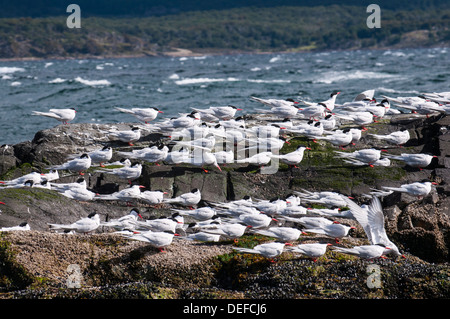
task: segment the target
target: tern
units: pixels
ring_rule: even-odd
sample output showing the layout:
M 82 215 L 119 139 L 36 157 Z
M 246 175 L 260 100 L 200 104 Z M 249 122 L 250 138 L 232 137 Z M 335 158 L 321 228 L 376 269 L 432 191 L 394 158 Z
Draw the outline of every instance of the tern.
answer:
M 174 236 L 179 236 L 175 233 L 161 232 L 147 231 L 147 232 L 127 234 L 123 234 L 123 236 L 129 239 L 134 240 L 142 241 L 148 243 L 152 246 L 156 248 L 161 252 L 164 252 L 166 247 L 172 243 Z
M 74 231 L 77 233 L 89 233 L 95 231 L 100 225 L 100 217 L 98 213 L 95 212 L 90 214 L 85 218 L 83 218 L 71 224 L 53 224 L 49 223 L 50 228 L 51 230 Z
M 141 188 L 145 187 L 141 185 L 134 185 L 132 186 L 110 194 L 96 195 L 95 199 L 104 200 L 112 200 L 125 201 L 128 203 L 134 200 L 140 199 L 141 197 Z
M 199 189 L 195 188 L 190 192 L 182 194 L 174 198 L 166 199 L 164 199 L 163 203 L 173 204 L 177 204 L 179 205 L 191 207 L 198 204 L 200 202 L 201 198 L 201 193 Z
M 169 152 L 169 148 L 161 143 L 160 145 L 156 146 L 148 147 L 141 149 L 137 150 L 133 150 L 130 152 L 118 152 L 119 155 L 129 158 L 134 159 L 138 159 L 150 163 L 157 163 L 166 160 Z
M 219 165 L 215 156 L 215 155 L 207 151 L 203 151 L 199 154 L 198 152 L 194 152 L 193 156 L 188 158 L 183 159 L 181 162 L 182 163 L 198 166 L 200 166 L 205 173 L 209 172 L 203 167 L 208 166 L 214 166 L 222 172 L 222 170 Z
M 136 162 L 133 166 L 129 167 L 126 166 L 117 168 L 109 169 L 102 169 L 101 171 L 107 174 L 115 175 L 116 176 L 121 179 L 128 180 L 130 184 L 131 182 L 132 181 L 137 179 L 141 176 L 142 170 L 142 164 Z
M 169 217 L 165 217 L 150 219 L 143 221 L 134 220 L 130 222 L 135 225 L 135 229 L 138 231 L 140 230 L 160 232 L 166 232 L 175 233 L 180 224 L 184 223 L 175 218 L 179 215 L 176 213 Z
M 370 136 L 376 139 L 387 141 L 387 142 L 398 146 L 402 145 L 406 143 L 410 140 L 410 134 L 408 130 L 407 129 L 403 129 L 403 130 L 393 132 L 389 134 L 384 135 L 374 134 L 367 134 Z
M 236 107 L 231 105 L 227 105 L 229 106 L 224 106 L 210 107 L 207 109 L 199 109 L 193 108 L 193 109 L 201 114 L 201 118 L 203 119 L 203 114 L 211 115 L 219 120 L 227 120 L 232 119 L 237 111 L 242 111 L 242 109 Z
M 232 223 L 216 224 L 212 224 L 211 222 L 211 224 L 204 226 L 201 227 L 201 231 L 212 234 L 217 234 L 222 236 L 226 238 L 234 240 L 236 242 L 239 238 L 243 236 L 246 230 L 252 226 L 243 225 L 239 223 Z
M 421 169 L 426 167 L 431 164 L 432 159 L 438 157 L 434 155 L 425 154 L 421 153 L 403 153 L 399 156 L 393 155 L 388 155 L 387 157 L 391 159 L 396 160 L 402 161 L 408 166 Z
M 381 151 L 385 152 L 387 150 L 379 150 L 371 148 L 372 149 L 365 149 L 359 150 L 349 153 L 345 152 L 335 151 L 338 155 L 340 158 L 347 159 L 352 159 L 365 163 L 369 165 L 373 165 L 373 163 L 379 160 L 381 156 Z
M 307 233 L 310 232 L 318 234 L 323 234 L 330 237 L 335 238 L 336 243 L 338 243 L 340 238 L 342 238 L 348 235 L 348 234 L 351 229 L 355 229 L 355 227 L 351 226 L 344 225 L 337 222 L 333 222 L 332 224 L 326 225 L 320 227 L 310 228 L 305 228 L 303 231 Z
M 18 231 L 26 231 L 30 230 L 30 226 L 27 222 L 23 222 L 16 226 L 6 227 L 4 227 L 0 228 L 0 232 Z
M 102 168 L 104 165 L 102 164 L 111 160 L 113 154 L 112 149 L 112 147 L 106 146 L 101 149 L 89 152 L 88 154 L 91 158 L 91 163 L 94 164 L 99 164 Z
M 65 192 L 63 191 L 79 188 L 86 188 L 87 186 L 86 182 L 84 178 L 78 178 L 76 182 L 68 183 L 50 183 L 52 189 L 61 192 Z
M 77 172 L 81 175 L 85 175 L 84 174 L 83 172 L 90 168 L 91 164 L 91 159 L 89 155 L 85 153 L 86 154 L 83 154 L 78 158 L 73 159 L 66 162 L 61 165 L 53 166 L 52 169 L 59 170 L 65 170 L 70 171 Z
M 241 163 L 239 164 L 245 163 L 254 165 L 259 166 L 263 166 L 268 164 L 271 160 L 272 152 L 261 152 L 247 158 L 235 160 L 235 163 Z
M 156 190 L 158 191 L 147 191 L 141 192 L 141 194 L 140 198 L 145 202 L 152 205 L 162 203 L 164 200 L 164 194 L 167 194 L 167 192 L 160 191 Z
M 348 204 L 349 211 L 352 215 L 354 219 L 356 219 L 363 229 L 371 245 L 382 245 L 379 247 L 388 247 L 390 250 L 383 253 L 390 253 L 396 256 L 402 256 L 398 248 L 388 237 L 385 228 L 383 211 L 381 203 L 378 197 L 373 196 L 370 204 L 363 208 L 347 197 L 343 196 L 343 198 Z M 377 247 L 376 251 L 379 251 Z
M 251 100 L 256 101 L 268 106 L 273 107 L 286 107 L 293 106 L 296 104 L 298 104 L 298 102 L 296 102 L 292 99 L 281 100 L 279 99 L 263 99 L 252 96 L 250 98 Z
M 131 130 L 119 131 L 111 131 L 110 130 L 109 135 L 116 138 L 121 141 L 125 143 L 127 143 L 131 146 L 135 145 L 133 143 L 137 141 L 141 138 L 141 129 L 137 127 L 133 127 Z
M 78 187 L 74 188 L 68 189 L 60 193 L 63 195 L 69 198 L 85 202 L 93 200 L 97 194 L 85 188 L 81 187 Z
M 114 228 L 118 231 L 128 230 L 132 230 L 134 229 L 134 225 L 132 222 L 137 220 L 139 218 L 137 217 L 142 218 L 140 211 L 136 208 L 134 208 L 130 210 L 129 214 L 126 215 L 119 218 L 110 220 L 103 222 L 101 222 L 101 226 L 110 227 Z
M 184 237 L 185 239 L 190 240 L 194 240 L 204 242 L 216 242 L 220 241 L 220 235 L 218 234 L 212 234 L 204 232 L 198 232 L 190 234 L 188 236 Z
M 295 151 L 284 154 L 270 154 L 270 157 L 273 158 L 278 159 L 282 162 L 290 166 L 292 166 L 296 167 L 303 159 L 305 150 L 311 150 L 311 148 L 302 146 L 299 146 Z
M 404 184 L 399 187 L 393 187 L 383 186 L 382 188 L 389 191 L 395 191 L 410 194 L 408 195 L 416 196 L 420 198 L 424 197 L 430 193 L 432 189 L 432 185 L 437 185 L 437 183 L 435 182 L 431 182 L 428 181 L 424 182 L 416 182 L 408 184 Z
M 314 262 L 315 261 L 326 253 L 327 249 L 328 246 L 332 246 L 332 244 L 330 243 L 307 243 L 303 244 L 300 244 L 296 246 L 288 247 L 286 249 L 287 251 L 301 254 L 305 255 L 310 258 L 312 258 Z
M 32 115 L 35 115 L 49 117 L 57 120 L 63 123 L 63 124 L 67 124 L 75 118 L 76 114 L 76 110 L 73 108 L 69 108 L 67 109 L 51 109 L 47 112 L 32 111 Z
M 255 230 L 254 233 L 255 233 L 269 237 L 272 237 L 284 242 L 290 242 L 298 240 L 300 236 L 302 233 L 302 231 L 296 228 L 288 227 L 271 227 L 267 229 Z
M 126 109 L 118 107 L 115 107 L 115 109 L 121 112 L 125 113 L 130 114 L 137 118 L 138 120 L 147 124 L 152 121 L 157 117 L 159 113 L 163 113 L 163 111 L 161 111 L 157 108 L 156 107 L 144 108 L 136 108 Z
M 252 249 L 248 248 L 233 247 L 233 249 L 240 253 L 253 254 L 258 254 L 264 257 L 272 259 L 282 254 L 286 245 L 291 245 L 287 243 L 270 242 L 272 243 L 268 243 L 257 245 L 253 248 Z
M 177 212 L 181 215 L 192 217 L 194 219 L 198 221 L 203 221 L 208 220 L 216 216 L 216 212 L 213 208 L 209 207 L 202 207 L 194 210 L 186 210 L 172 209 L 172 210 Z
M 353 255 L 357 256 L 364 259 L 369 259 L 382 258 L 386 252 L 386 250 L 390 249 L 380 245 L 363 245 L 359 246 L 356 246 L 351 248 L 339 247 L 334 247 L 333 250 L 337 252 Z
M 353 139 L 353 134 L 350 130 L 346 130 L 344 131 L 338 131 L 326 136 L 315 136 L 314 139 L 317 140 L 323 140 L 327 141 L 336 146 L 338 146 L 342 148 L 352 143 Z

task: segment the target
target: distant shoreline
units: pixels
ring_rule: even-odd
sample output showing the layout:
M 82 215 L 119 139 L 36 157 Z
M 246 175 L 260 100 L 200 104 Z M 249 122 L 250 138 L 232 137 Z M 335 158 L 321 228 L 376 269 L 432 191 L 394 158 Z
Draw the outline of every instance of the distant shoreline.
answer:
M 325 52 L 348 51 L 369 50 L 383 51 L 390 50 L 424 49 L 439 48 L 449 48 L 449 44 L 441 44 L 443 45 L 407 47 L 398 46 L 393 46 L 370 48 L 359 48 L 335 50 L 328 49 L 318 50 L 296 50 L 274 51 L 266 51 L 232 50 L 225 49 L 221 50 L 203 50 L 195 51 L 188 49 L 178 48 L 174 48 L 170 51 L 154 52 L 142 52 L 134 54 L 102 55 L 81 55 L 61 57 L 62 56 L 33 57 L 0 58 L 0 62 L 31 61 L 62 60 L 75 60 L 86 59 L 94 60 L 109 59 L 132 58 L 157 57 L 198 57 L 208 55 L 212 56 L 223 55 L 248 54 L 279 54 L 300 53 Z

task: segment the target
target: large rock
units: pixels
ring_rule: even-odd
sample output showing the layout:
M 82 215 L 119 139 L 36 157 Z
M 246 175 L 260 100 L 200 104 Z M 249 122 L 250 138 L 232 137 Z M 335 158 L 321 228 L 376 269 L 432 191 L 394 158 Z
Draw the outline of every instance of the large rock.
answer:
M 390 154 L 431 152 L 439 156 L 427 169 L 420 170 L 407 167 L 402 163 L 394 160 L 390 167 L 355 167 L 345 164 L 334 156 L 334 151 L 339 149 L 323 141 L 315 143 L 304 138 L 294 138 L 290 146 L 286 145 L 281 152 L 288 152 L 301 145 L 311 146 L 312 150 L 306 152 L 303 162 L 294 169 L 282 164 L 275 174 L 263 174 L 259 168 L 240 164 L 224 165 L 221 172 L 212 167 L 207 174 L 201 168 L 185 165 L 145 164 L 141 178 L 134 182 L 143 185 L 149 190 L 164 190 L 170 198 L 197 188 L 201 190 L 204 203 L 239 199 L 247 195 L 260 199 L 269 199 L 277 196 L 283 197 L 295 191 L 306 189 L 313 191 L 334 191 L 357 198 L 361 204 L 368 201 L 364 196 L 373 189 L 379 189 L 384 185 L 396 186 L 428 178 L 440 183 L 430 196 L 420 201 L 408 195 L 396 193 L 383 198 L 389 235 L 404 249 L 425 259 L 436 262 L 448 261 L 449 238 L 447 229 L 450 209 L 449 192 L 450 175 L 448 165 L 450 154 L 450 135 L 447 131 L 449 119 L 445 117 L 423 117 L 404 114 L 370 125 L 369 133 L 385 134 L 403 128 L 410 130 L 412 138 L 404 147 L 398 148 L 373 139 L 366 134 L 358 145 L 349 147 L 350 150 L 368 147 L 386 148 Z M 108 124 L 69 124 L 38 132 L 32 141 L 18 144 L 5 151 L 5 157 L 3 178 L 10 179 L 34 170 L 41 170 L 51 165 L 64 162 L 68 155 L 82 153 L 110 144 L 115 150 L 129 150 L 133 148 L 123 143 L 104 138 L 104 132 L 111 128 Z M 7 205 L 1 208 L 0 222 L 2 226 L 12 226 L 23 220 L 28 220 L 34 229 L 45 230 L 47 222 L 69 222 L 86 215 L 93 210 L 99 211 L 105 219 L 123 216 L 130 209 L 123 203 L 99 201 L 91 203 L 81 203 L 67 199 L 52 191 L 24 190 L 19 192 L 0 190 L 0 201 L 6 201 Z M 92 168 L 85 177 L 91 190 L 104 194 L 128 187 L 128 182 Z M 143 138 L 133 147 L 142 148 L 161 138 L 160 134 L 144 134 Z M 160 208 L 168 211 L 169 206 L 150 207 L 139 202 L 148 217 Z M 60 182 L 74 182 L 79 176 L 61 174 Z M 129 129 L 135 123 L 120 123 L 112 125 L 119 129 Z M 121 159 L 115 153 L 113 160 Z M 433 245 L 433 252 L 428 246 Z

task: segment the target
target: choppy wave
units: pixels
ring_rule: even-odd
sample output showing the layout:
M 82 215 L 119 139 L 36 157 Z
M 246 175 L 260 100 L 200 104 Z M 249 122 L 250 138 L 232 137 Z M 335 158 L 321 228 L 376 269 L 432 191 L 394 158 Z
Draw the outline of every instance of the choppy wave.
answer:
M 60 78 L 56 78 L 54 79 L 49 81 L 48 83 L 54 84 L 57 83 L 62 83 L 66 81 L 65 79 Z
M 334 71 L 322 73 L 319 77 L 314 80 L 313 83 L 320 83 L 329 84 L 341 82 L 348 80 L 363 79 L 375 79 L 392 78 L 396 75 L 380 72 L 366 71 L 362 71 L 356 70 L 358 71 L 344 71 L 338 72 Z
M 206 83 L 223 82 L 227 81 L 228 82 L 232 82 L 239 81 L 239 79 L 230 77 L 228 78 L 185 78 L 174 82 L 178 85 L 182 85 L 199 84 Z
M 80 77 L 76 77 L 75 80 L 77 82 L 90 86 L 107 86 L 112 84 L 107 80 L 106 79 L 100 80 L 87 80 Z
M 24 68 L 16 67 L 0 67 L 0 74 L 6 74 L 18 72 L 24 72 L 25 70 Z

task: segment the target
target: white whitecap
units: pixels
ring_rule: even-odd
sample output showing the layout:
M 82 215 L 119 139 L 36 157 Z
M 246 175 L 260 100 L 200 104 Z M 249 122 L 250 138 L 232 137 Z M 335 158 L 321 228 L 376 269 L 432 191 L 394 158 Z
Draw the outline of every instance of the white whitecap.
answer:
M 53 65 L 53 62 L 48 62 L 46 63 L 45 63 L 44 67 L 47 68 L 52 65 Z
M 276 56 L 270 59 L 269 62 L 269 63 L 273 63 L 279 61 L 281 58 L 281 56 L 277 55 L 279 56 Z
M 76 81 L 83 84 L 90 86 L 104 86 L 111 85 L 111 84 L 108 80 L 102 79 L 104 80 L 87 80 L 80 77 L 76 77 L 75 80 Z
M 9 85 L 14 86 L 20 86 L 21 84 L 21 82 L 16 81 L 14 82 L 13 82 Z
M 356 70 L 358 71 L 345 71 L 339 72 L 333 71 L 320 74 L 313 82 L 316 83 L 330 84 L 344 81 L 348 80 L 363 79 L 375 79 L 392 78 L 396 76 L 394 75 L 380 72 L 366 71 L 362 71 Z
M 57 83 L 62 83 L 66 81 L 65 79 L 60 78 L 56 78 L 54 79 L 49 81 L 48 83 L 54 84 Z
M 14 67 L 0 67 L 0 74 L 8 74 L 18 72 L 24 72 L 25 70 L 24 68 Z
M 230 81 L 228 82 L 239 81 L 239 79 L 230 77 L 230 78 L 225 79 L 223 78 L 187 78 L 176 81 L 174 82 L 178 85 L 201 84 L 208 83 L 221 82 Z
M 169 79 L 174 80 L 178 80 L 180 78 L 178 74 L 175 73 L 171 75 L 170 74 Z

